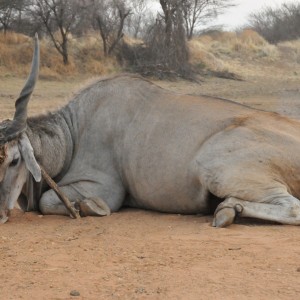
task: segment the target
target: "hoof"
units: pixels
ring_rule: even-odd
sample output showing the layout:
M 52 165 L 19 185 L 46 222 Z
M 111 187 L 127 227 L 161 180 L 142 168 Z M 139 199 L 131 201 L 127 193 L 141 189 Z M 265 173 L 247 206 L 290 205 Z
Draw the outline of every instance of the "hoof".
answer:
M 235 218 L 236 214 L 236 210 L 234 208 L 224 207 L 226 208 L 222 208 L 215 213 L 213 221 L 212 226 L 217 227 L 224 227 L 228 226 L 232 224 Z
M 6 216 L 4 216 L 0 218 L 0 224 L 3 224 L 7 222 L 8 221 L 8 217 Z
M 76 207 L 78 207 L 80 212 L 81 217 L 88 216 L 107 216 L 111 214 L 110 208 L 108 206 L 101 198 L 97 197 L 93 197 L 91 198 L 85 199 L 76 203 Z
M 0 224 L 3 224 L 7 222 L 9 218 L 10 214 L 10 210 L 4 209 L 6 210 L 1 210 L 0 213 Z

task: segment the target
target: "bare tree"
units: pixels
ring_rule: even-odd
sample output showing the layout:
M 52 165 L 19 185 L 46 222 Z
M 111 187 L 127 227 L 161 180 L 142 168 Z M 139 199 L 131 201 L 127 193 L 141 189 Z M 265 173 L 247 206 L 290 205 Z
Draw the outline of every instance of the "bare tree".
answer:
M 91 8 L 93 12 L 93 22 L 94 28 L 98 29 L 103 43 L 103 47 L 104 55 L 107 56 L 111 54 L 122 38 L 124 34 L 123 35 L 124 24 L 126 19 L 130 13 L 130 8 L 127 6 L 125 1 L 117 0 L 92 0 Z
M 163 12 L 163 17 L 165 25 L 165 42 L 167 47 L 169 47 L 171 43 L 173 27 L 176 17 L 176 12 L 182 12 L 182 10 L 180 10 L 181 1 L 173 0 L 160 0 L 160 2 Z
M 79 17 L 82 11 L 85 6 L 83 1 L 69 0 L 35 0 L 31 6 L 30 10 L 34 17 L 40 21 L 43 24 L 53 43 L 58 52 L 62 55 L 63 61 L 65 65 L 69 64 L 68 37 L 72 27 L 76 26 L 76 23 L 79 22 Z M 56 32 L 60 33 L 57 38 Z
M 0 23 L 2 26 L 5 35 L 7 31 L 9 29 L 10 29 L 11 24 L 19 17 L 24 5 L 25 5 L 25 0 L 0 0 Z
M 158 71 L 162 74 L 168 75 L 169 74 L 176 74 L 176 76 L 181 76 L 186 78 L 190 77 L 191 70 L 188 62 L 189 56 L 184 25 L 182 2 L 181 0 L 160 0 L 160 4 L 162 8 L 162 14 L 158 14 L 155 24 L 150 28 L 146 37 L 145 42 L 148 49 L 148 67 L 157 69 L 153 73 Z
M 250 26 L 260 34 L 267 40 L 272 43 L 276 43 L 280 41 L 289 40 L 295 39 L 300 37 L 300 4 L 297 2 L 291 2 L 287 3 L 283 3 L 279 8 L 266 7 L 262 10 L 256 13 L 252 13 L 250 16 L 249 21 Z
M 188 39 L 192 38 L 195 30 L 198 26 L 206 24 L 214 18 L 216 18 L 219 14 L 223 13 L 225 9 L 230 7 L 234 5 L 232 0 L 182 0 L 183 18 L 184 16 L 186 32 Z
M 10 4 L 10 1 L 1 1 L 0 4 L 0 22 L 2 26 L 4 34 L 6 35 L 7 31 L 9 28 L 11 21 L 11 19 L 13 8 Z
M 151 24 L 153 24 L 154 16 L 149 7 L 148 4 L 149 1 L 145 0 L 132 0 L 128 3 L 130 7 L 131 14 L 128 16 L 126 24 L 126 30 L 129 34 L 131 36 L 135 38 L 141 38 L 142 36 L 150 25 Z

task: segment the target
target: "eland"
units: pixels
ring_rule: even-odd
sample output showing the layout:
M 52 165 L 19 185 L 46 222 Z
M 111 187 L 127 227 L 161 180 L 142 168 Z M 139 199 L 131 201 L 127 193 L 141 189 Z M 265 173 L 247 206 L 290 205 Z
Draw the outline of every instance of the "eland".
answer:
M 163 89 L 146 80 L 135 76 L 121 75 L 98 81 L 82 90 L 66 106 L 55 112 L 27 118 L 27 105 L 38 77 L 39 61 L 39 44 L 36 36 L 31 73 L 15 105 L 14 119 L 0 122 L 0 215 L 2 223 L 6 222 L 10 211 L 17 202 L 25 211 L 38 210 L 45 214 L 69 215 L 68 211 L 53 190 L 47 186 L 41 176 L 41 165 L 58 184 L 82 216 L 103 216 L 117 211 L 124 206 L 153 210 L 161 212 L 187 214 L 209 213 L 216 198 L 218 203 L 214 213 L 213 226 L 222 227 L 232 224 L 236 216 L 256 218 L 286 224 L 300 225 L 300 126 L 300 122 L 275 113 L 260 111 L 226 100 L 204 96 L 199 97 L 174 93 Z

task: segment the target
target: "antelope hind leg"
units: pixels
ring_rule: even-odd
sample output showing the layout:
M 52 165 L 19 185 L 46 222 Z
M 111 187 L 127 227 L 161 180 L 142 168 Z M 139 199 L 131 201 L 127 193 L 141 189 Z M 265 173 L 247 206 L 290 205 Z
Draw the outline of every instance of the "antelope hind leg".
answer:
M 284 224 L 295 225 L 300 225 L 300 201 L 291 195 L 288 194 L 282 198 L 282 201 L 276 199 L 276 204 L 272 204 L 272 200 L 269 200 L 269 203 L 252 202 L 238 199 L 233 197 L 228 198 L 221 203 L 217 208 L 214 217 L 213 223 L 212 225 L 216 227 L 224 227 L 232 224 L 237 213 L 242 217 L 247 217 L 260 219 L 264 220 L 273 221 Z

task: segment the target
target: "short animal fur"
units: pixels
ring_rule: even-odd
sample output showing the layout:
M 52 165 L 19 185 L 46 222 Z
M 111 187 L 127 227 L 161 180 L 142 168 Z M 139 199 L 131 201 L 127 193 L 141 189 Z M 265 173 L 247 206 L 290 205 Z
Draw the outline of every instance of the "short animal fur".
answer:
M 41 164 L 83 215 L 106 215 L 119 210 L 123 205 L 171 213 L 193 214 L 209 212 L 213 196 L 221 200 L 214 214 L 213 225 L 221 227 L 231 224 L 236 216 L 257 218 L 287 224 L 300 225 L 300 122 L 277 114 L 256 110 L 225 100 L 204 96 L 197 97 L 178 94 L 160 88 L 146 80 L 133 76 L 122 75 L 96 82 L 78 93 L 68 105 L 53 114 L 26 119 L 22 114 L 27 106 L 22 104 L 31 94 L 35 81 L 27 84 L 28 94 L 23 91 L 17 101 L 15 119 L 0 126 L 0 137 L 4 137 L 0 152 L 0 209 L 3 223 L 7 220 L 7 213 L 19 198 L 20 205 L 26 210 L 39 210 L 44 214 L 69 214 L 54 192 L 42 183 L 39 166 Z M 29 78 L 36 77 L 36 66 Z M 18 125 L 21 119 L 24 125 Z

